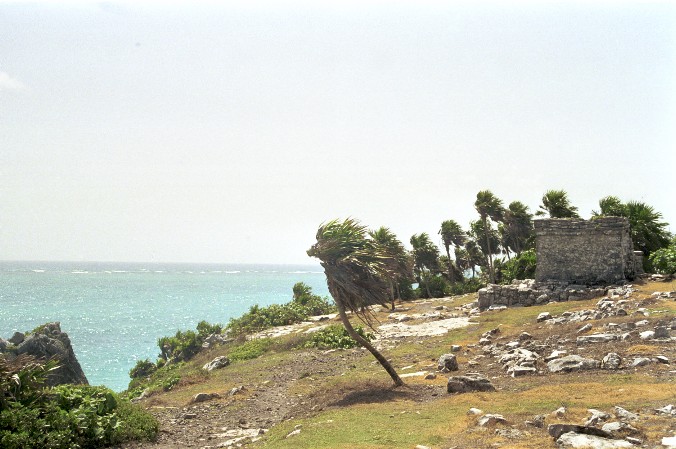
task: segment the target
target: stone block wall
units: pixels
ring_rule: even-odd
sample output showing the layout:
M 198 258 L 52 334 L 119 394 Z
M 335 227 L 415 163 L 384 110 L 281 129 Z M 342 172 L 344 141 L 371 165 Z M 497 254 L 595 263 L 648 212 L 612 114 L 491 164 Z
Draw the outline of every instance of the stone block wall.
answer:
M 621 217 L 605 217 L 593 220 L 571 219 L 543 219 L 533 221 L 536 237 L 537 269 L 535 277 L 537 282 L 553 281 L 584 285 L 611 284 L 634 278 L 636 273 L 628 219 Z

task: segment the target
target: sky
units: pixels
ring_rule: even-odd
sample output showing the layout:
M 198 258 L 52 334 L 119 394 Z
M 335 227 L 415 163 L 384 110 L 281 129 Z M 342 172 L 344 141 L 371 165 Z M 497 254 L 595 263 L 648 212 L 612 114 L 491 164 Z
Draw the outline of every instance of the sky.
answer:
M 465 227 L 478 217 L 473 207 L 477 191 L 489 189 L 506 203 L 519 199 L 535 211 L 545 190 L 564 189 L 586 219 L 605 195 L 647 202 L 676 230 L 676 4 L 668 2 L 525 2 L 395 2 L 373 1 L 299 2 L 85 2 L 0 2 L 0 260 L 38 260 L 249 263 L 316 263 L 306 255 L 321 222 L 352 216 L 371 228 L 387 226 L 406 244 L 414 233 L 427 232 L 438 245 L 440 222 L 452 218 Z

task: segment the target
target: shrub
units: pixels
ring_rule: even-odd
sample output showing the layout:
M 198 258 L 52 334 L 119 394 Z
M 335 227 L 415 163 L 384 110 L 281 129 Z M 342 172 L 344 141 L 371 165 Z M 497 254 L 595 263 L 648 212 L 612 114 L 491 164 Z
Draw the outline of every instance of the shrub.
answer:
M 535 275 L 536 265 L 536 253 L 533 249 L 524 251 L 518 256 L 502 264 L 500 268 L 501 279 L 501 283 L 506 284 L 510 283 L 515 279 L 533 279 Z
M 299 323 L 306 320 L 311 316 L 326 314 L 335 312 L 336 308 L 329 300 L 312 294 L 311 288 L 303 283 L 296 283 L 293 288 L 293 300 L 285 304 L 275 304 L 265 307 L 257 305 L 251 306 L 248 312 L 237 318 L 231 319 L 226 327 L 231 335 L 240 336 L 257 332 L 273 327 Z
M 149 376 L 156 371 L 158 367 L 155 363 L 151 362 L 147 359 L 143 360 L 138 360 L 135 366 L 129 371 L 129 375 L 131 379 L 138 378 L 144 378 Z
M 246 342 L 233 348 L 228 354 L 231 361 L 238 361 L 254 359 L 266 352 L 272 347 L 272 340 L 268 338 L 264 338 L 260 339 L 254 339 Z
M 448 290 L 448 295 L 460 295 L 468 293 L 473 293 L 484 287 L 486 285 L 480 279 L 476 278 L 470 278 L 465 280 L 451 284 Z
M 77 385 L 63 385 L 52 388 L 44 388 L 45 375 L 54 367 L 51 363 L 43 364 L 32 361 L 23 366 L 8 363 L 0 356 L 0 387 L 3 388 L 0 406 L 0 447 L 10 449 L 99 447 L 121 443 L 130 439 L 153 440 L 160 426 L 153 417 L 136 406 L 119 398 L 114 392 L 104 387 Z M 18 379 L 27 380 L 22 383 Z
M 360 346 L 357 342 L 349 336 L 346 329 L 341 325 L 332 325 L 313 333 L 309 341 L 304 345 L 307 347 L 315 347 L 321 349 L 346 349 Z M 359 335 L 369 341 L 371 341 L 374 337 L 373 333 L 368 333 L 364 331 L 363 327 L 356 327 L 355 330 Z
M 660 249 L 653 252 L 649 257 L 652 267 L 656 272 L 669 275 L 676 273 L 676 243 L 672 243 L 669 247 Z
M 205 321 L 200 321 L 197 325 L 197 332 L 191 330 L 183 331 L 177 331 L 175 335 L 171 337 L 161 337 L 158 341 L 158 345 L 161 351 L 160 356 L 165 361 L 171 360 L 175 362 L 188 360 L 195 356 L 200 350 L 205 339 L 212 334 L 220 334 L 224 327 L 220 324 L 211 324 Z

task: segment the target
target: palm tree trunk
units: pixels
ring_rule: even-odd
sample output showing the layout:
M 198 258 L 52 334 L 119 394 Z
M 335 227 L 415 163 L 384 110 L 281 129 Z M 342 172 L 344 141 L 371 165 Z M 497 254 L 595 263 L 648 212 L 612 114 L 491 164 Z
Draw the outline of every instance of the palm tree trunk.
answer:
M 446 250 L 448 259 L 448 264 L 449 280 L 452 285 L 455 282 L 452 267 L 452 263 L 450 255 L 450 250 L 449 246 L 445 246 Z
M 485 235 L 488 253 L 489 277 L 490 283 L 495 283 L 492 259 L 492 250 L 491 250 L 489 234 L 487 227 L 487 222 L 486 218 L 482 218 L 484 231 Z
M 348 318 L 343 305 L 340 301 L 336 301 L 337 308 L 342 322 L 349 335 L 362 346 L 366 348 L 378 361 L 392 378 L 396 387 L 403 386 L 404 383 L 392 366 L 381 353 L 366 340 L 357 333 L 352 326 Z

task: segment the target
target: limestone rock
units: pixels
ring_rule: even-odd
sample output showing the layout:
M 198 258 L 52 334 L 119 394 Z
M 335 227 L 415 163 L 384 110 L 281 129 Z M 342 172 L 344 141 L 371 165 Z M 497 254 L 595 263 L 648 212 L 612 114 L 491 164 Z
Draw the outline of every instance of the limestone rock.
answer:
M 204 365 L 202 369 L 208 371 L 210 371 L 228 366 L 230 364 L 230 360 L 225 356 L 219 356 L 214 359 L 210 362 Z
M 539 314 L 536 319 L 537 322 L 540 322 L 553 319 L 552 318 L 552 315 L 548 312 L 543 312 Z
M 475 391 L 495 391 L 495 387 L 491 384 L 489 380 L 478 374 L 474 373 L 472 374 L 468 374 L 464 376 L 454 376 L 449 378 L 447 385 L 447 393 L 463 393 Z
M 605 438 L 611 437 L 611 434 L 600 429 L 591 426 L 587 426 L 571 424 L 550 424 L 547 429 L 549 434 L 557 440 L 561 435 L 568 433 L 584 434 L 589 435 L 599 436 Z
M 444 373 L 452 371 L 456 371 L 459 369 L 457 359 L 455 355 L 451 354 L 444 354 L 439 358 L 438 363 L 438 370 Z
M 75 355 L 69 338 L 67 334 L 61 331 L 59 322 L 52 322 L 41 326 L 32 333 L 27 336 L 17 346 L 16 351 L 16 355 L 27 354 L 42 360 L 54 359 L 59 363 L 59 368 L 51 372 L 47 379 L 47 385 L 52 386 L 63 384 L 88 384 L 87 379 Z
M 613 449 L 634 448 L 633 444 L 624 440 L 610 439 L 592 435 L 573 433 L 575 432 L 568 432 L 559 437 L 556 442 L 560 448 L 573 448 L 596 449 Z
M 580 345 L 594 343 L 603 343 L 613 341 L 618 339 L 618 334 L 609 334 L 605 333 L 603 334 L 595 334 L 577 337 L 576 342 L 577 345 Z
M 659 339 L 669 339 L 670 337 L 669 329 L 665 326 L 656 326 L 654 330 L 654 337 L 652 338 Z
M 497 414 L 487 414 L 483 416 L 478 420 L 478 425 L 482 427 L 492 426 L 496 424 L 506 424 L 507 420 L 501 415 Z
M 601 366 L 602 368 L 610 370 L 614 370 L 619 369 L 622 360 L 620 356 L 616 353 L 609 353 L 602 359 Z
M 619 419 L 633 421 L 638 420 L 639 416 L 639 415 L 629 411 L 621 407 L 617 406 L 614 407 L 615 416 Z
M 203 402 L 216 398 L 217 398 L 221 397 L 216 393 L 199 393 L 192 397 L 192 402 L 196 403 Z
M 547 363 L 548 370 L 553 373 L 560 372 L 570 372 L 574 371 L 596 369 L 600 367 L 600 362 L 592 359 L 584 358 L 578 355 L 571 355 L 561 358 L 552 360 Z
M 24 333 L 19 332 L 15 332 L 12 337 L 8 340 L 11 344 L 18 345 L 24 341 L 25 337 Z

